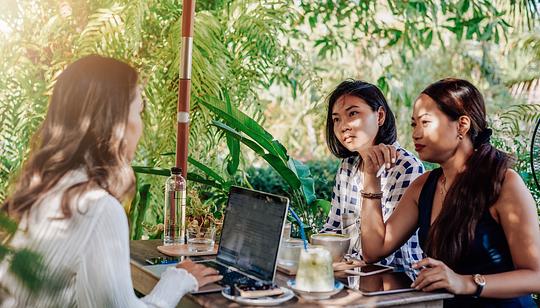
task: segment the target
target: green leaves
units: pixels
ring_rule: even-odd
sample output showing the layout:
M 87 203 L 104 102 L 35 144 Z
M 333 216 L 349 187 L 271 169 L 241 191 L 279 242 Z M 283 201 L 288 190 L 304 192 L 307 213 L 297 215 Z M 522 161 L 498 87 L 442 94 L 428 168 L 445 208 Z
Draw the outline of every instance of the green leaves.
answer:
M 231 182 L 225 180 L 211 168 L 201 163 L 191 157 L 188 157 L 188 162 L 192 165 L 200 170 L 210 178 L 205 178 L 193 172 L 188 172 L 187 177 L 187 181 L 192 181 L 211 186 L 217 188 L 227 190 L 232 185 Z M 158 175 L 158 176 L 169 177 L 170 175 L 170 171 L 171 170 L 157 167 L 135 166 L 132 166 L 134 172 L 141 174 Z M 163 184 L 159 184 L 160 186 Z M 164 184 L 164 178 L 163 181 Z
M 8 217 L 4 211 L 0 211 L 0 230 L 2 230 L 8 233 L 9 234 L 13 234 L 17 230 L 17 226 L 16 222 L 15 222 Z
M 17 225 L 15 221 L 11 220 L 5 213 L 4 211 L 0 211 L 0 234 L 4 234 L 2 235 L 6 237 L 4 238 L 9 238 L 11 235 L 15 233 L 17 229 Z M 2 243 L 0 243 L 0 262 L 12 251 L 9 247 Z
M 226 111 L 228 107 L 222 101 L 210 98 L 208 101 L 200 103 L 203 105 L 221 118 L 234 129 L 242 132 L 258 142 L 263 148 L 271 154 L 278 156 L 282 159 L 288 160 L 288 156 L 283 146 L 280 146 L 268 132 L 254 120 L 242 112 L 237 109 L 232 110 L 229 112 Z
M 274 150 L 273 146 L 265 147 L 261 143 L 268 145 L 273 144 L 267 140 L 260 142 L 261 140 L 256 141 L 243 136 L 240 132 L 236 131 L 235 129 L 217 121 L 213 121 L 212 124 L 221 129 L 229 136 L 243 143 L 254 151 L 264 159 L 279 173 L 292 189 L 298 189 L 300 186 L 300 181 L 296 175 L 287 165 L 288 160 L 284 161 L 282 157 L 269 153 L 269 149 Z
M 10 246 L 10 238 L 17 230 L 17 223 L 9 218 L 4 211 L 0 211 L 0 233 L 3 237 L 3 240 L 0 244 L 0 262 L 7 258 L 9 262 L 9 270 L 31 293 L 46 292 L 51 295 L 58 291 L 61 287 L 58 278 L 50 276 L 46 265 L 43 260 L 42 256 L 34 251 L 25 248 L 21 249 L 15 249 Z M 3 290 L 0 289 L 0 296 Z
M 12 252 L 9 268 L 10 272 L 33 294 L 40 293 L 45 293 L 52 297 L 57 293 L 62 290 L 64 286 L 61 281 L 60 274 L 56 275 L 51 273 L 45 263 L 43 257 L 39 254 L 28 249 L 21 249 Z
M 120 15 L 124 9 L 124 6 L 118 4 L 114 4 L 107 8 L 103 8 L 99 9 L 94 13 L 89 16 L 89 21 L 83 31 L 81 32 L 79 44 L 82 53 L 90 53 L 105 49 L 113 50 L 117 52 L 123 49 L 122 43 L 126 42 L 118 35 L 124 23 Z M 128 54 L 122 53 L 124 56 Z
M 150 174 L 163 176 L 167 177 L 170 176 L 170 170 L 168 169 L 160 168 L 156 167 L 136 166 L 132 166 L 133 170 L 137 173 Z
M 428 30 L 427 33 L 426 37 L 423 43 L 424 48 L 428 48 L 431 45 L 433 37 L 433 30 Z
M 34 252 L 26 249 L 18 251 L 13 255 L 10 266 L 10 271 L 15 274 L 26 287 L 32 292 L 36 292 L 43 288 L 44 279 L 43 275 L 44 271 L 44 266 L 42 257 Z
M 512 136 L 520 136 L 522 132 L 521 129 L 526 123 L 530 125 L 539 119 L 540 119 L 540 104 L 515 104 L 517 105 L 508 106 L 503 110 L 495 116 L 495 121 L 500 121 L 499 126 L 500 124 L 501 131 Z
M 315 192 L 314 181 L 311 175 L 309 167 L 301 162 L 297 160 L 292 159 L 292 162 L 297 175 L 301 183 L 301 189 L 305 198 L 307 205 L 311 204 L 316 198 Z
M 226 137 L 227 141 L 227 145 L 229 150 L 229 155 L 227 161 L 227 171 L 231 176 L 235 175 L 239 165 L 240 155 L 240 145 L 239 140 L 228 135 Z M 224 91 L 224 96 L 227 110 L 226 111 L 230 113 L 232 112 L 233 108 L 228 91 Z
M 327 217 L 331 209 L 331 202 L 327 200 L 321 199 L 315 199 L 310 205 L 310 209 L 311 207 L 312 211 L 316 211 L 320 209 L 322 209 L 323 213 L 322 217 Z
M 293 206 L 300 210 L 300 215 L 304 217 L 304 222 L 313 227 L 318 227 L 321 219 L 321 212 L 326 213 L 325 208 L 318 209 L 318 205 L 327 206 L 323 201 L 316 202 L 314 182 L 308 167 L 300 162 L 289 157 L 287 153 L 286 148 L 261 126 L 255 121 L 239 110 L 218 100 L 213 99 L 206 102 L 200 102 L 224 121 L 222 122 L 213 119 L 212 124 L 224 132 L 228 142 L 232 138 L 245 145 L 251 149 L 267 162 L 281 177 L 289 186 L 292 192 L 293 198 Z
M 138 240 L 143 236 L 143 222 L 149 206 L 150 204 L 151 193 L 150 192 L 151 184 L 144 183 L 138 179 L 137 184 L 136 194 L 132 202 L 129 211 L 130 223 L 130 229 L 131 239 Z
M 470 1 L 468 0 L 462 0 L 458 2 L 457 7 L 458 5 L 458 10 L 460 15 L 464 15 L 468 10 L 470 5 Z
M 458 1 L 363 1 L 359 3 L 348 1 L 331 1 L 333 5 L 328 5 L 329 1 L 303 1 L 300 6 L 303 12 L 301 19 L 312 31 L 306 35 L 311 37 L 314 43 L 314 47 L 318 48 L 320 58 L 332 56 L 353 44 L 355 48 L 360 48 L 364 55 L 369 55 L 372 44 L 366 43 L 383 39 L 388 47 L 399 45 L 401 49 L 406 49 L 414 54 L 430 47 L 433 41 L 433 36 L 445 37 L 448 30 L 460 40 L 464 38 L 498 42 L 501 35 L 507 34 L 508 20 L 519 14 L 514 11 L 519 8 L 526 13 L 524 19 L 533 22 L 538 15 L 537 5 L 527 5 L 527 1 L 520 2 L 498 3 L 494 4 L 490 1 L 480 1 L 460 0 Z

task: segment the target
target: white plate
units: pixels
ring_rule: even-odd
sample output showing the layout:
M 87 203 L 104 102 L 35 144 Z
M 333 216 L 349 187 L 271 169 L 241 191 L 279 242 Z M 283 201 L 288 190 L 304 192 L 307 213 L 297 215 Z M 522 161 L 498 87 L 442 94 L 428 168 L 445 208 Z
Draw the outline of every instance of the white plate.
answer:
M 343 289 L 344 285 L 340 282 L 337 280 L 335 280 L 334 287 L 333 291 L 315 292 L 305 291 L 296 289 L 296 283 L 294 279 L 290 279 L 287 283 L 290 288 L 294 290 L 294 292 L 301 296 L 302 298 L 310 300 L 320 300 L 327 299 L 334 295 L 338 293 Z
M 239 296 L 232 296 L 227 293 L 227 289 L 222 289 L 222 295 L 226 298 L 233 301 L 237 302 L 241 304 L 249 305 L 264 306 L 272 306 L 280 304 L 289 300 L 294 297 L 294 292 L 287 288 L 281 287 L 283 294 L 277 296 L 273 296 L 257 298 L 247 298 Z

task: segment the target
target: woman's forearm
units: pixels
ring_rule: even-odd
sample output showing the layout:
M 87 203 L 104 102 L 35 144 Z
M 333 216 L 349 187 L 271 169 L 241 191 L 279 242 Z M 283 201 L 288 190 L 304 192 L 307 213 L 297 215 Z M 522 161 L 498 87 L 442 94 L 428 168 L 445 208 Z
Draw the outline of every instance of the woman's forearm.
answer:
M 375 262 L 386 256 L 386 252 L 384 250 L 384 245 L 386 228 L 383 220 L 381 199 L 379 198 L 373 199 L 363 198 L 362 202 L 361 219 L 361 241 L 363 258 L 368 262 Z M 373 175 L 364 174 L 364 193 L 377 193 L 381 191 L 381 186 L 380 179 Z

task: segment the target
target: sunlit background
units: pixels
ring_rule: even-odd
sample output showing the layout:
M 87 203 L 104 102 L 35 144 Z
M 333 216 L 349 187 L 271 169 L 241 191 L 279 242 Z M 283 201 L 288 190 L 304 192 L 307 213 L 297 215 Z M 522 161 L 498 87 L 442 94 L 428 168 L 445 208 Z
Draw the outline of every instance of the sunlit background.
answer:
M 539 194 L 532 181 L 528 153 L 532 125 L 540 116 L 540 38 L 537 1 L 252 1 L 198 0 L 196 6 L 193 69 L 192 111 L 190 155 L 197 164 L 190 163 L 189 172 L 217 184 L 212 186 L 189 182 L 190 216 L 205 216 L 220 219 L 228 185 L 236 184 L 284 194 L 294 195 L 284 179 L 248 147 L 242 146 L 239 153 L 230 153 L 223 131 L 209 124 L 218 116 L 202 105 L 212 99 L 229 102 L 255 120 L 284 145 L 290 157 L 309 165 L 318 198 L 329 200 L 338 161 L 328 153 L 324 140 L 325 98 L 335 85 L 345 78 L 358 78 L 377 84 L 386 95 L 397 117 L 400 143 L 411 150 L 410 125 L 411 106 L 419 92 L 428 84 L 441 78 L 452 76 L 468 79 L 480 88 L 486 98 L 497 145 L 515 154 L 519 160 L 516 167 L 538 200 Z M 125 60 L 137 67 L 143 76 L 148 107 L 145 116 L 145 131 L 134 165 L 164 168 L 172 167 L 174 146 L 180 39 L 181 0 L 72 1 L 0 0 L 0 202 L 7 196 L 9 185 L 28 153 L 29 140 L 44 117 L 48 98 L 57 75 L 67 64 L 84 55 L 96 53 Z M 132 238 L 152 238 L 161 236 L 163 177 L 139 174 L 137 190 L 149 198 L 126 205 L 132 224 Z M 314 229 L 322 222 L 324 212 L 313 210 L 310 223 Z M 297 195 L 293 205 L 309 210 L 305 200 Z M 237 168 L 230 167 L 235 158 L 240 162 Z

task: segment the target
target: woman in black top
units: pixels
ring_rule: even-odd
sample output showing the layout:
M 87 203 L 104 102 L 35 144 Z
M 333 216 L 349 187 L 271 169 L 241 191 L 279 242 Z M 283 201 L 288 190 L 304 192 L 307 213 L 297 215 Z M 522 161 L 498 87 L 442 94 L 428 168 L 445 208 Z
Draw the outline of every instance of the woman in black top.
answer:
M 419 290 L 428 291 L 443 289 L 456 294 L 455 298 L 445 302 L 445 306 L 476 307 L 528 307 L 535 306 L 529 293 L 540 292 L 540 233 L 537 214 L 534 200 L 518 174 L 510 169 L 512 160 L 510 156 L 498 150 L 489 143 L 491 131 L 487 126 L 483 97 L 472 84 L 464 80 L 448 79 L 441 80 L 427 87 L 415 102 L 412 120 L 415 148 L 422 160 L 438 163 L 441 167 L 419 177 L 408 188 L 390 219 L 383 224 L 380 206 L 380 180 L 376 176 L 379 167 L 395 161 L 395 148 L 385 145 L 378 145 L 365 150 L 361 154 L 365 163 L 364 171 L 366 175 L 364 181 L 361 240 L 364 259 L 375 262 L 395 250 L 419 227 L 420 245 L 428 256 L 413 266 L 421 271 L 412 286 Z

